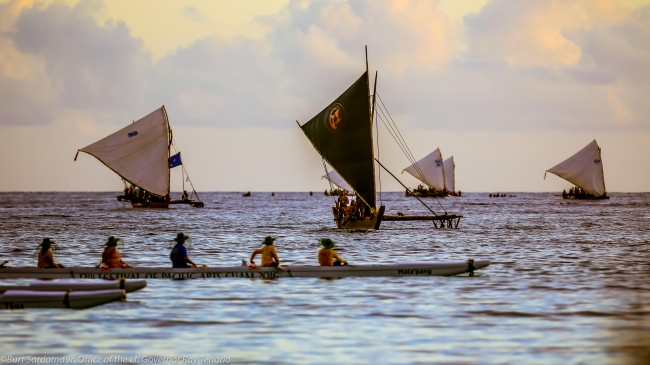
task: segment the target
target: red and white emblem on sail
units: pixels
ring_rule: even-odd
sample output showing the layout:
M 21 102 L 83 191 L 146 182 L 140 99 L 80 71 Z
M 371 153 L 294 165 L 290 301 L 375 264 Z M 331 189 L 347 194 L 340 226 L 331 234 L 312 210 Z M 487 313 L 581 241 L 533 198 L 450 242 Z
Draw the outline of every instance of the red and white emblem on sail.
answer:
M 325 119 L 326 124 L 328 128 L 331 132 L 336 133 L 342 129 L 346 122 L 346 113 L 343 107 L 340 103 L 336 103 L 331 106 L 326 114 Z

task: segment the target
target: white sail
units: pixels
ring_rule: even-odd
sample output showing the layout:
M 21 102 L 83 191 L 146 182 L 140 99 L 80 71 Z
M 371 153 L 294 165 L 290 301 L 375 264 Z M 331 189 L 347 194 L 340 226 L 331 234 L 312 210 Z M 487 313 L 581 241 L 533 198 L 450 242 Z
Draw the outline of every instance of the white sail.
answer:
M 169 147 L 170 135 L 166 112 L 164 106 L 141 119 L 114 133 L 94 143 L 79 150 L 95 157 L 127 181 L 155 195 L 164 196 L 169 193 L 170 180 L 169 171 Z
M 445 178 L 445 185 L 447 190 L 453 192 L 455 191 L 455 164 L 452 156 L 447 159 L 443 161 L 443 166 Z
M 441 153 L 439 149 L 437 149 L 414 164 L 404 169 L 403 172 L 406 171 L 425 184 L 436 189 L 445 190 L 445 178 Z
M 568 159 L 546 171 L 554 174 L 574 184 L 587 192 L 596 196 L 601 196 L 606 194 L 603 169 L 600 151 L 600 149 L 595 139 L 581 150 Z
M 339 188 L 350 192 L 354 191 L 336 171 L 332 170 L 322 177 L 328 180 L 334 184 Z

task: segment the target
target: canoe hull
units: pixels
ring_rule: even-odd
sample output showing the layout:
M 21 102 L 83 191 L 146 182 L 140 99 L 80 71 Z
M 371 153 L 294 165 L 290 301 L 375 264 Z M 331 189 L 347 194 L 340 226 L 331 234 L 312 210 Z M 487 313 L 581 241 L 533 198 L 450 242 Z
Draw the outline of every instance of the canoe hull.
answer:
M 336 207 L 332 207 L 333 216 L 337 226 L 337 228 L 342 229 L 360 229 L 358 230 L 367 229 L 378 229 L 383 219 L 385 208 L 383 205 L 378 210 L 369 217 L 366 217 L 363 219 L 352 218 L 343 216 Z
M 124 290 L 116 289 L 110 290 L 86 291 L 69 292 L 61 291 L 43 292 L 19 290 L 9 290 L 0 295 L 0 309 L 21 309 L 42 308 L 81 309 L 88 308 L 116 301 L 125 300 L 126 294 Z
M 32 268 L 10 268 L 0 269 L 0 279 L 15 278 L 31 278 L 108 279 L 212 279 L 235 278 L 264 278 L 271 279 L 289 277 L 394 277 L 421 276 L 452 276 L 470 272 L 470 264 L 466 261 L 438 261 L 434 262 L 410 263 L 387 265 L 366 265 L 329 267 L 311 266 L 292 266 L 284 268 L 260 268 L 252 270 L 246 266 L 207 268 L 190 268 L 184 269 L 156 268 L 113 269 L 108 271 L 92 268 L 40 269 Z M 487 267 L 492 263 L 490 259 L 474 260 L 473 266 L 477 270 Z
M 598 196 L 577 196 L 563 195 L 563 199 L 567 199 L 586 200 L 603 200 L 610 199 L 610 197 L 606 195 Z

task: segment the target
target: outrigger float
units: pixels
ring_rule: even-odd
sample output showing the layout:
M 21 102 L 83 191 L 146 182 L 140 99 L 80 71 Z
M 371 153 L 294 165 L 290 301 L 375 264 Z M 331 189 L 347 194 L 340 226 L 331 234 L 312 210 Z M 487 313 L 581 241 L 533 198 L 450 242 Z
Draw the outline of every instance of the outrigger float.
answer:
M 402 277 L 425 276 L 452 276 L 467 273 L 473 275 L 474 271 L 485 268 L 491 264 L 491 259 L 469 259 L 465 261 L 448 261 L 414 262 L 380 265 L 335 266 L 331 267 L 311 266 L 288 266 L 279 268 L 267 267 L 251 268 L 244 266 L 205 268 L 139 268 L 102 270 L 98 268 L 69 268 L 41 269 L 29 267 L 6 268 L 0 269 L 0 279 L 32 278 L 49 279 L 154 279 L 211 279 L 234 278 L 332 278 L 355 277 Z
M 124 301 L 126 298 L 126 292 L 122 289 L 111 289 L 109 290 L 79 291 L 45 291 L 17 290 L 8 290 L 0 295 L 0 309 L 15 310 L 39 308 L 84 309 L 116 301 Z
M 74 281 L 63 281 L 39 280 L 31 282 L 27 285 L 23 286 L 5 285 L 0 285 L 0 293 L 12 290 L 31 291 L 43 292 L 46 291 L 52 292 L 59 291 L 92 291 L 118 289 L 123 290 L 128 293 L 142 289 L 147 286 L 147 281 L 143 279 L 127 280 L 123 278 L 117 280 L 106 280 L 98 281 L 94 280 Z

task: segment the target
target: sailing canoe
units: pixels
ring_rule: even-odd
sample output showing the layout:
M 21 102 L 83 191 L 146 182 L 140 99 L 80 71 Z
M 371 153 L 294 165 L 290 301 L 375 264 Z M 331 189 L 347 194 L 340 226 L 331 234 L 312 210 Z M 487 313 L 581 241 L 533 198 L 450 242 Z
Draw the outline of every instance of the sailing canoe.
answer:
M 606 192 L 603 167 L 600 148 L 595 140 L 594 140 L 568 159 L 545 171 L 556 175 L 574 184 L 585 192 L 581 194 L 563 194 L 563 198 L 590 199 L 609 199 Z M 547 176 L 545 172 L 544 178 Z
M 170 155 L 173 139 L 165 107 L 163 106 L 144 117 L 130 124 L 116 132 L 98 141 L 78 150 L 75 161 L 80 151 L 86 153 L 96 158 L 123 179 L 125 183 L 125 194 L 117 197 L 119 201 L 130 202 L 134 208 L 168 208 L 171 201 L 170 194 L 170 169 L 177 166 L 182 166 L 180 152 L 173 156 Z M 203 207 L 203 202 L 188 199 L 174 202 L 193 205 L 195 207 Z
M 445 171 L 443 165 L 443 159 L 439 148 L 433 151 L 433 152 L 405 168 L 402 172 L 407 172 L 427 186 L 430 188 L 428 189 L 419 186 L 416 190 L 415 188 L 412 193 L 423 196 L 443 196 L 447 195 L 446 190 L 446 186 Z
M 470 259 L 465 261 L 440 261 L 375 265 L 339 266 L 330 267 L 312 266 L 291 266 L 280 268 L 262 267 L 253 270 L 247 266 L 242 266 L 207 268 L 142 268 L 101 270 L 97 268 L 73 268 L 41 269 L 29 267 L 0 269 L 0 279 L 19 278 L 32 278 L 55 279 L 61 278 L 88 279 L 118 279 L 122 278 L 131 279 L 210 279 L 233 278 L 259 278 L 310 277 L 314 278 L 323 277 L 396 277 L 419 276 L 453 276 L 484 268 L 491 264 L 491 260 L 487 259 L 474 260 Z
M 45 292 L 20 290 L 9 290 L 0 295 L 0 309 L 14 310 L 19 309 L 42 308 L 59 308 L 80 309 L 92 307 L 115 301 L 125 300 L 126 295 L 124 290 L 118 289 L 112 289 L 110 290 L 86 291 L 76 291 L 72 292 L 60 291 Z
M 385 207 L 376 207 L 376 194 L 371 105 L 369 97 L 369 83 L 368 70 L 359 78 L 350 87 L 318 114 L 300 127 L 315 149 L 351 189 L 364 204 L 360 204 L 363 215 L 347 215 L 342 207 L 336 206 L 331 208 L 338 229 L 378 229 L 381 223 Z

